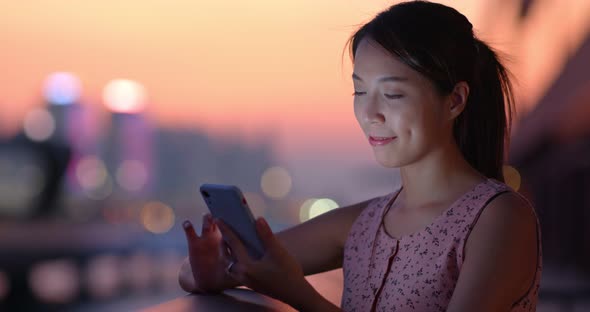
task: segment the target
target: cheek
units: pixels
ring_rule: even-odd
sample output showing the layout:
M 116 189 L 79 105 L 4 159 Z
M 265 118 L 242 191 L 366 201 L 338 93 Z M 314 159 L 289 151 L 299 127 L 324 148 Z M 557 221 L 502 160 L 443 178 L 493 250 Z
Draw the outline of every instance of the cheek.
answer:
M 398 107 L 390 110 L 387 115 L 388 115 L 387 122 L 392 130 L 401 138 L 410 138 L 417 129 L 419 129 L 420 120 L 417 116 L 416 111 L 407 107 Z
M 362 127 L 363 124 L 362 119 L 363 118 L 362 115 L 360 107 L 360 104 L 356 99 L 353 104 L 353 106 L 354 114 L 358 124 Z

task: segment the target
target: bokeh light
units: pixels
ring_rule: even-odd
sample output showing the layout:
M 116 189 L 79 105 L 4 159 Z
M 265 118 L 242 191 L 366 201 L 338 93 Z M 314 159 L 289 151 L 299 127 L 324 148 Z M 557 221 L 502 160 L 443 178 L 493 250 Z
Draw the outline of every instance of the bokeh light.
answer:
M 80 80 L 74 74 L 67 72 L 56 72 L 47 77 L 44 84 L 44 95 L 47 102 L 56 105 L 67 105 L 75 103 L 78 101 L 80 95 L 81 85 Z
M 301 205 L 299 209 L 300 213 L 299 215 L 301 223 L 302 222 L 304 222 L 310 219 L 310 209 L 314 202 L 318 200 L 317 198 L 312 198 L 305 200 Z
M 99 187 L 104 184 L 106 180 L 108 175 L 105 164 L 98 157 L 94 156 L 87 156 L 80 159 L 77 165 L 76 170 L 76 176 L 80 184 L 83 188 L 88 190 L 95 189 Z
M 178 272 L 184 260 L 184 256 L 176 250 L 172 249 L 168 249 L 158 253 L 160 256 L 157 261 L 157 267 L 161 269 L 155 272 L 157 276 L 153 277 L 157 280 L 160 289 L 167 290 L 177 290 L 179 286 L 178 285 Z
M 516 191 L 520 190 L 521 182 L 521 176 L 517 169 L 514 167 L 508 165 L 504 165 L 506 166 L 503 166 L 503 173 L 506 184 L 508 185 Z
M 118 113 L 137 113 L 144 110 L 146 98 L 146 92 L 144 87 L 136 81 L 123 79 L 117 79 L 109 82 L 105 87 L 102 94 L 104 103 L 111 111 Z
M 76 298 L 80 291 L 79 272 L 75 262 L 71 260 L 61 259 L 48 261 L 36 264 L 31 269 L 29 276 L 29 285 L 34 295 L 41 301 L 48 303 L 66 303 L 70 302 Z
M 261 180 L 261 187 L 265 195 L 271 198 L 276 199 L 281 199 L 285 197 L 290 191 L 292 186 L 292 180 L 290 175 L 288 171 L 281 167 L 271 167 L 266 170 L 263 174 Z
M 134 160 L 127 160 L 122 162 L 116 172 L 116 180 L 119 185 L 124 189 L 132 192 L 141 190 L 146 184 L 148 178 L 148 174 L 146 166 L 140 161 Z
M 142 291 L 148 289 L 152 284 L 156 277 L 155 273 L 156 269 L 150 256 L 142 251 L 136 251 L 126 259 L 123 265 L 124 269 L 123 273 L 128 286 L 135 291 Z
M 104 183 L 97 188 L 86 190 L 85 193 L 89 199 L 100 201 L 98 200 L 103 200 L 110 196 L 113 192 L 113 182 L 110 176 L 107 176 L 107 177 Z
M 86 195 L 90 198 L 96 200 L 101 200 L 112 194 L 113 184 L 111 177 L 110 177 L 103 161 L 95 156 L 85 156 L 79 160 L 75 168 L 75 173 L 80 185 L 84 190 Z
M 44 141 L 50 138 L 54 133 L 56 129 L 56 124 L 55 120 L 51 114 L 45 109 L 38 108 L 30 111 L 25 117 L 23 124 L 23 129 L 26 136 L 30 139 L 34 141 Z
M 121 265 L 121 259 L 114 255 L 104 254 L 106 255 L 100 255 L 89 260 L 86 268 L 85 279 L 86 288 L 91 296 L 97 299 L 105 299 L 110 297 L 114 297 L 122 286 L 122 280 L 120 267 Z
M 309 219 L 311 219 L 329 211 L 338 208 L 339 206 L 334 200 L 327 198 L 323 198 L 314 201 L 309 209 Z
M 140 221 L 144 228 L 150 232 L 158 234 L 166 233 L 174 226 L 175 218 L 175 214 L 172 208 L 160 202 L 155 201 L 147 203 L 141 210 L 140 213 Z

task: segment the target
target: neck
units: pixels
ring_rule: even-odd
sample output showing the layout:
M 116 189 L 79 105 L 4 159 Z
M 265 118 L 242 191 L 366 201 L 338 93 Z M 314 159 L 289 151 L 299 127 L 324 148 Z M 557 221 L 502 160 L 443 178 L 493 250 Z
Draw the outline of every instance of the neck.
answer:
M 476 184 L 486 179 L 465 160 L 457 146 L 453 143 L 451 143 L 431 152 L 418 161 L 407 166 L 400 168 L 401 178 L 403 189 L 401 196 L 406 207 L 416 207 L 425 206 L 431 203 L 444 202 L 455 198 L 469 190 Z

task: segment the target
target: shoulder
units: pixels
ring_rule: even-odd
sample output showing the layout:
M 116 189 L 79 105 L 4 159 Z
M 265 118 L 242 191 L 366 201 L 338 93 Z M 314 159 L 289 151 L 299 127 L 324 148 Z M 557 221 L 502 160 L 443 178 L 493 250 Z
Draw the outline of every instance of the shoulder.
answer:
M 535 278 L 539 257 L 537 223 L 537 218 L 530 203 L 515 191 L 501 192 L 489 201 L 476 221 L 464 247 L 465 257 L 462 266 L 456 292 L 453 296 L 455 307 L 473 304 L 473 307 L 484 302 L 486 306 L 508 308 L 527 292 Z
M 537 218 L 531 204 L 521 195 L 511 190 L 509 191 L 500 193 L 491 199 L 483 209 L 479 218 L 474 227 L 474 231 L 483 232 L 491 231 L 496 232 L 500 230 L 509 231 L 507 234 L 530 233 L 534 233 L 537 225 Z
M 492 199 L 483 210 L 473 229 L 471 234 L 466 243 L 465 250 L 465 265 L 469 262 L 471 267 L 488 273 L 495 272 L 494 278 L 499 286 L 512 290 L 511 294 L 522 295 L 528 288 L 534 278 L 537 266 L 538 256 L 537 218 L 530 203 L 519 194 L 513 191 L 507 191 L 499 194 Z
M 531 204 L 521 195 L 511 190 L 509 191 L 500 193 L 492 198 L 482 210 L 481 214 L 474 224 L 471 234 L 466 244 L 466 253 L 480 243 L 490 243 L 505 244 L 508 239 L 515 243 L 528 244 L 532 241 L 536 241 L 537 229 L 537 217 Z

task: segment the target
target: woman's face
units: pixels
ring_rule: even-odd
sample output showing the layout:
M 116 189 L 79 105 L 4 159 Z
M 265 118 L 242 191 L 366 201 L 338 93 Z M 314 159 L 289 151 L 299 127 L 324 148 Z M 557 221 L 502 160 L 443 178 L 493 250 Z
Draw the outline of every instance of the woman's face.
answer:
M 354 99 L 354 106 L 355 116 L 373 149 L 377 162 L 386 167 L 401 167 L 417 162 L 446 144 L 451 140 L 452 119 L 448 111 L 447 99 L 439 94 L 432 83 L 419 73 L 403 63 L 393 56 L 374 41 L 363 39 L 357 48 L 355 56 L 353 78 L 355 94 Z

